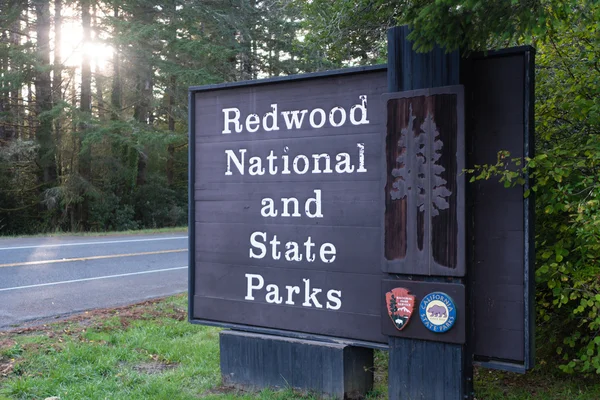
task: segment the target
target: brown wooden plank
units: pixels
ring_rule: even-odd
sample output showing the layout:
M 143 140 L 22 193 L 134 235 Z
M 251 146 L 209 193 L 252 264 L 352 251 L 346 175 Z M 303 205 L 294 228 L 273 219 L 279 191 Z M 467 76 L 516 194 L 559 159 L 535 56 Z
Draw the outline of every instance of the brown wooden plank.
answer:
M 343 271 L 339 272 L 321 271 L 306 271 L 282 266 L 266 267 L 255 267 L 243 265 L 226 265 L 206 262 L 201 264 L 201 268 L 195 279 L 197 295 L 205 297 L 246 301 L 248 278 L 244 275 L 248 274 L 261 275 L 264 279 L 265 288 L 253 292 L 254 299 L 252 303 L 268 304 L 265 298 L 265 289 L 268 284 L 275 284 L 279 286 L 283 302 L 279 305 L 285 308 L 285 313 L 292 313 L 307 308 L 301 304 L 305 301 L 305 283 L 302 279 L 310 279 L 312 288 L 320 288 L 324 291 L 317 296 L 325 311 L 327 301 L 326 294 L 328 290 L 335 289 L 341 292 L 341 306 L 338 311 L 329 310 L 330 315 L 338 312 L 371 315 L 379 315 L 380 307 L 378 292 L 375 296 L 365 296 L 372 293 L 369 288 L 375 287 L 381 278 L 381 273 L 369 274 L 354 274 Z M 292 295 L 292 301 L 296 304 L 286 304 L 287 296 L 286 285 L 300 287 L 301 293 Z M 364 296 L 355 296 L 362 292 Z
M 351 313 L 328 313 L 327 311 L 311 309 L 303 309 L 294 313 L 284 312 L 279 305 L 253 304 L 246 302 L 194 296 L 194 318 L 199 319 L 234 323 L 260 327 L 266 327 L 290 331 L 310 333 L 341 338 L 349 338 L 381 343 L 387 342 L 387 337 L 383 336 L 378 329 L 370 329 L 374 326 L 378 326 L 379 320 L 379 315 L 362 315 Z
M 265 140 L 234 143 L 219 143 L 205 144 L 196 148 L 196 188 L 202 188 L 202 184 L 221 183 L 239 183 L 270 182 L 277 183 L 310 181 L 319 182 L 380 180 L 381 166 L 381 135 L 361 134 L 340 138 L 324 136 L 310 138 Z M 250 168 L 250 157 L 260 157 L 263 175 L 252 175 Z M 346 171 L 345 166 L 340 164 L 339 170 L 336 170 L 337 156 L 342 153 L 348 154 L 350 161 L 349 172 L 339 172 Z M 275 175 L 270 173 L 268 158 L 272 152 L 275 159 L 272 166 L 277 167 Z M 314 158 L 324 153 L 329 156 L 329 172 L 325 173 L 327 165 L 325 158 Z M 243 175 L 236 166 L 236 161 L 241 163 L 244 161 Z M 341 163 L 347 158 L 340 155 L 339 163 Z M 228 154 L 229 156 L 229 171 L 232 175 L 226 175 L 228 168 Z M 293 164 L 295 159 L 299 160 L 295 170 Z M 364 168 L 360 169 L 362 160 Z M 290 171 L 283 175 L 282 171 Z M 288 159 L 287 170 L 285 163 Z M 229 149 L 233 153 L 226 153 Z M 315 174 L 315 170 L 321 171 Z
M 342 271 L 360 273 L 380 273 L 379 265 L 375 260 L 379 259 L 380 253 L 380 232 L 378 228 L 360 228 L 354 227 L 298 225 L 291 226 L 279 225 L 260 226 L 255 224 L 219 224 L 197 223 L 195 241 L 197 262 L 213 262 L 227 264 L 258 266 L 275 266 L 280 265 L 290 268 L 313 270 Z M 267 237 L 265 258 L 250 258 L 249 254 L 251 246 L 250 241 L 253 232 L 265 232 Z M 297 241 L 302 257 L 302 261 L 286 261 L 285 256 L 285 244 L 289 241 Z M 334 262 L 328 263 L 322 261 L 319 256 L 319 249 L 325 243 L 330 243 L 335 246 L 337 252 Z M 305 257 L 306 251 L 304 244 L 309 236 L 314 244 L 313 250 L 315 261 L 307 262 Z M 276 234 L 280 243 L 279 248 L 281 253 L 279 260 L 273 259 L 271 241 Z M 253 247 L 257 256 L 260 252 L 257 247 Z
M 505 188 L 493 178 L 487 181 L 479 181 L 470 185 L 471 197 L 470 204 L 474 227 L 472 282 L 473 296 L 475 340 L 474 351 L 477 359 L 486 360 L 493 358 L 520 363 L 524 362 L 524 344 L 527 334 L 525 330 L 525 283 L 524 279 L 525 245 L 525 223 L 523 187 Z M 469 165 L 496 164 L 498 151 L 507 150 L 511 152 L 511 158 L 524 156 L 524 118 L 525 114 L 524 99 L 524 63 L 522 54 L 511 56 L 476 59 L 473 63 L 468 87 L 472 94 L 469 118 L 472 150 L 469 155 Z
M 195 130 L 198 143 L 209 142 L 245 140 L 246 130 L 242 133 L 222 134 L 224 119 L 223 109 L 234 107 L 239 109 L 242 120 L 249 114 L 254 113 L 261 116 L 272 111 L 271 104 L 277 104 L 279 131 L 266 131 L 261 127 L 251 136 L 260 137 L 267 136 L 271 138 L 314 136 L 314 129 L 308 128 L 305 121 L 303 129 L 285 130 L 285 122 L 280 113 L 287 110 L 308 110 L 305 120 L 313 108 L 320 108 L 328 112 L 334 107 L 343 107 L 347 111 L 354 105 L 360 102 L 359 95 L 367 95 L 368 121 L 375 126 L 382 123 L 380 116 L 379 97 L 385 90 L 385 72 L 378 71 L 368 73 L 329 79 L 300 82 L 288 82 L 284 85 L 280 84 L 263 85 L 259 88 L 247 87 L 233 88 L 226 90 L 203 92 L 196 93 L 196 121 Z M 318 129 L 320 135 L 336 135 L 361 132 L 364 126 L 356 127 L 346 123 L 342 128 Z

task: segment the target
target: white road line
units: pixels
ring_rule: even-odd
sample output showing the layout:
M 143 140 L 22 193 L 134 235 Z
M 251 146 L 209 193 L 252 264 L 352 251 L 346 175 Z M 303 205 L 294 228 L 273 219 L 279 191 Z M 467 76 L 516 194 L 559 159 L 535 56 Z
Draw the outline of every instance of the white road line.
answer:
M 0 251 L 5 250 L 25 249 L 40 248 L 47 248 L 56 247 L 71 246 L 94 245 L 102 244 L 121 243 L 143 242 L 150 241 L 172 240 L 183 239 L 188 239 L 188 236 L 179 236 L 177 237 L 156 238 L 140 239 L 135 239 L 115 241 L 104 241 L 88 242 L 68 243 L 54 244 L 44 245 L 26 246 L 10 247 L 0 248 Z
M 184 267 L 179 267 L 146 271 L 114 275 L 96 277 L 73 280 L 65 281 L 53 282 L 40 284 L 21 286 L 16 287 L 4 288 L 0 289 L 0 292 L 40 287 L 73 283 L 90 281 L 123 277 L 146 274 L 171 271 L 185 269 L 189 268 L 186 266 Z

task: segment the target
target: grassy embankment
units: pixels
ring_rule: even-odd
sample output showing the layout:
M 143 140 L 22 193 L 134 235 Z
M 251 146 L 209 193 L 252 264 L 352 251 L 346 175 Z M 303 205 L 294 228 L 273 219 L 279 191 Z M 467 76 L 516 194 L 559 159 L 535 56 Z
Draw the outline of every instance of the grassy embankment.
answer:
M 186 296 L 182 295 L 169 298 L 116 309 L 94 311 L 46 325 L 0 333 L 0 400 L 13 399 L 43 399 L 57 395 L 61 400 L 79 399 L 166 399 L 170 400 L 203 398 L 210 399 L 312 399 L 309 394 L 296 393 L 289 389 L 277 392 L 268 390 L 257 393 L 244 393 L 220 386 L 218 329 L 188 324 L 186 314 Z M 476 374 L 476 396 L 478 400 L 512 399 L 579 400 L 600 400 L 600 383 L 535 371 L 524 376 L 480 370 Z M 386 353 L 378 353 L 376 357 L 376 387 L 369 399 L 386 399 Z

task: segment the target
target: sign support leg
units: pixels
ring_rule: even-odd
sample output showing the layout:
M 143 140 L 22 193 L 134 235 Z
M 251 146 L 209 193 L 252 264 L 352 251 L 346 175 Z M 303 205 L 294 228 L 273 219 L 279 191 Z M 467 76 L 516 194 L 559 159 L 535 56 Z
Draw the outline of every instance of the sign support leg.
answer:
M 469 338 L 466 345 L 462 345 L 393 337 L 389 337 L 389 350 L 388 391 L 390 400 L 410 399 L 431 400 L 460 400 L 472 398 L 472 359 L 469 349 Z M 437 48 L 428 53 L 416 53 L 412 48 L 412 43 L 407 40 L 408 27 L 395 27 L 388 31 L 388 91 L 395 92 L 460 84 L 460 56 L 458 52 L 446 53 L 443 49 Z M 449 278 L 425 277 L 426 282 L 449 282 Z M 464 279 L 452 278 L 451 283 L 466 283 Z M 406 279 L 410 276 L 393 274 L 395 278 Z M 463 310 L 462 316 L 469 319 L 468 310 Z
M 296 390 L 313 392 L 325 397 L 335 399 L 361 399 L 373 388 L 373 350 L 340 343 L 330 343 L 230 330 L 220 331 L 220 361 L 223 384 L 241 389 L 260 390 L 268 387 L 279 389 L 292 388 Z

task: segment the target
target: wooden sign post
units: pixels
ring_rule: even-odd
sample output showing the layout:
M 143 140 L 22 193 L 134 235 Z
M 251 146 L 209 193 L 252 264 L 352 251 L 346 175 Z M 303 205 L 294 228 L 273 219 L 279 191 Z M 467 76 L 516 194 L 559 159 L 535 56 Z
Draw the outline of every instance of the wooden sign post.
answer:
M 389 354 L 388 392 L 390 400 L 411 399 L 459 399 L 470 398 L 472 390 L 472 367 L 470 351 L 466 343 L 465 327 L 469 326 L 469 314 L 466 307 L 464 275 L 466 271 L 465 251 L 464 178 L 465 154 L 463 89 L 460 85 L 460 58 L 457 52 L 448 53 L 438 48 L 429 53 L 421 54 L 412 51 L 412 43 L 407 40 L 408 31 L 407 27 L 396 27 L 388 31 L 388 91 L 403 93 L 387 97 L 387 157 L 385 244 L 386 260 L 382 268 L 397 280 L 386 279 L 383 284 L 382 292 L 396 286 L 408 287 L 419 292 L 419 301 L 430 293 L 444 293 L 454 300 L 456 325 L 446 332 L 428 332 L 418 320 L 412 322 L 421 329 L 411 331 L 413 339 L 408 335 L 409 329 L 400 336 L 392 334 L 389 339 Z M 417 279 L 427 278 L 426 282 L 411 282 Z M 428 308 L 418 312 L 427 316 Z M 450 86 L 446 89 L 433 89 Z

